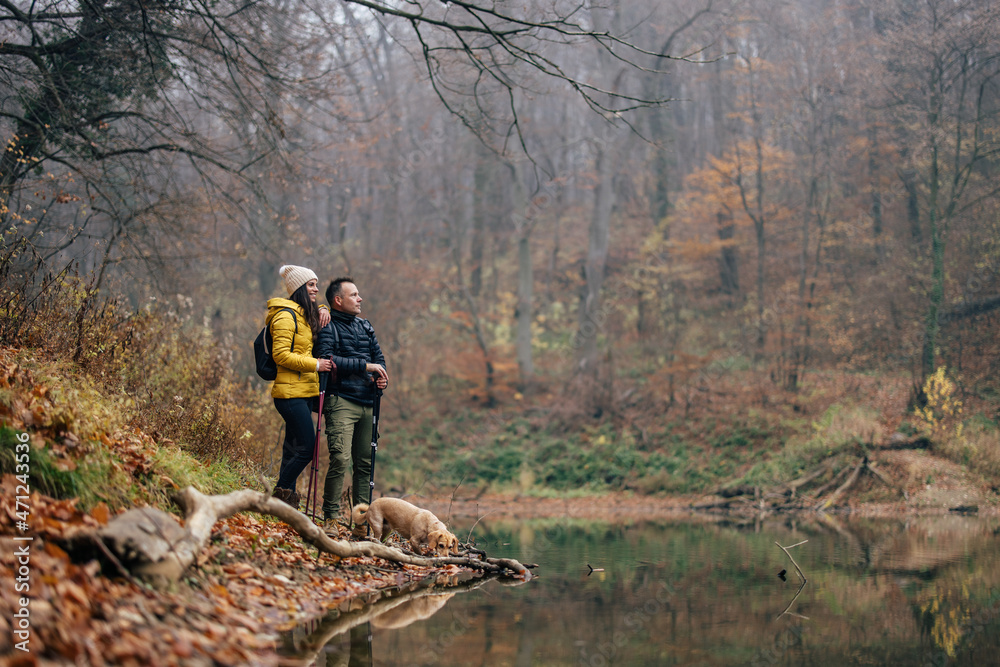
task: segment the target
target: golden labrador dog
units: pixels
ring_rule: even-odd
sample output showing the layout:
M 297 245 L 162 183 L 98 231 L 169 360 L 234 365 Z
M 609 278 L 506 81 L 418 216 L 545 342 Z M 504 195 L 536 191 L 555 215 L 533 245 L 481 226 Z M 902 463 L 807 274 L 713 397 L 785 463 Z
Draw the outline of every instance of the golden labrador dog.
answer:
M 427 544 L 429 551 L 436 554 L 458 554 L 458 540 L 434 514 L 427 510 L 417 507 L 402 499 L 384 497 L 374 500 L 370 505 L 358 504 L 353 508 L 354 537 L 363 537 L 367 534 L 366 524 L 371 530 L 371 534 L 377 539 L 384 542 L 390 532 L 395 529 L 404 539 L 409 539 L 414 551 L 420 551 L 420 544 Z

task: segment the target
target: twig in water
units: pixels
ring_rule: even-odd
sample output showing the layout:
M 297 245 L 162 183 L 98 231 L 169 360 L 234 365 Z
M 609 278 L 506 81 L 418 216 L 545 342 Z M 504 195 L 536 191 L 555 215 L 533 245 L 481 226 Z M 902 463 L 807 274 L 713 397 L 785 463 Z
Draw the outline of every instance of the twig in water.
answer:
M 808 542 L 808 540 L 803 540 L 803 541 L 787 547 L 781 545 L 775 540 L 775 544 L 784 551 L 794 566 L 804 584 L 807 580 L 801 569 L 791 555 L 788 550 L 789 549 L 799 546 Z
M 807 582 L 807 579 L 800 568 L 797 563 L 791 555 L 788 550 L 795 547 L 800 546 L 808 542 L 808 540 L 804 540 L 800 542 L 786 547 L 781 545 L 776 541 L 774 543 L 782 549 L 795 568 L 802 581 L 795 595 L 778 617 L 779 618 L 786 614 L 809 620 L 808 617 L 793 613 L 788 611 L 792 606 L 799 596 Z
M 589 571 L 587 576 L 589 576 L 595 572 L 605 572 L 604 568 L 593 568 L 588 562 L 587 567 L 588 567 L 590 571 Z

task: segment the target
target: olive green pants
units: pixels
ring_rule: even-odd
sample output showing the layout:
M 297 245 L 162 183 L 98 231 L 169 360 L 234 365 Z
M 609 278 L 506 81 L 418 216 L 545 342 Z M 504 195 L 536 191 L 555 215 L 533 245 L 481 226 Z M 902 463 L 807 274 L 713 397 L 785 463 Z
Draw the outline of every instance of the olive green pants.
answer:
M 372 434 L 372 407 L 365 407 L 341 397 L 333 395 L 325 398 L 323 409 L 330 460 L 324 486 L 323 511 L 325 519 L 338 518 L 340 511 L 340 501 L 349 460 L 353 462 L 352 489 L 352 507 L 361 502 L 368 502 L 372 464 L 371 438 Z

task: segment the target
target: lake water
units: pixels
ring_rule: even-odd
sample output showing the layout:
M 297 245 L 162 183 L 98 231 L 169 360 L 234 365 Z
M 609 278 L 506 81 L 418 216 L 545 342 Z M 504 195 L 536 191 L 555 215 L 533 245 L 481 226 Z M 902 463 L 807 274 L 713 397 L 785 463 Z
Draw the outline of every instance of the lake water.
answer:
M 523 584 L 476 578 L 441 578 L 337 610 L 287 635 L 284 650 L 291 663 L 317 665 L 718 665 L 1000 665 L 1000 520 L 953 516 L 890 520 L 857 519 L 831 515 L 741 522 L 692 518 L 684 521 L 611 524 L 574 520 L 484 521 L 475 526 L 476 542 L 492 556 L 507 556 L 539 564 L 536 578 Z M 809 541 L 788 550 L 808 579 L 804 587 L 790 559 L 775 543 L 788 546 Z M 455 532 L 464 540 L 470 528 L 457 524 Z

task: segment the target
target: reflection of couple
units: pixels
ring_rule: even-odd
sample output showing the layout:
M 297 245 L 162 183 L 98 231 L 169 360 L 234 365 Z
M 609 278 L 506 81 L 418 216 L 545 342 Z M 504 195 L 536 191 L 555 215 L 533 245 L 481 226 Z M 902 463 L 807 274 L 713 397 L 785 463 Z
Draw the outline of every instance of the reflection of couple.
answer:
M 413 589 L 385 595 L 366 605 L 357 599 L 352 600 L 323 619 L 298 648 L 296 652 L 303 665 L 323 664 L 329 667 L 341 666 L 370 665 L 372 658 L 371 642 L 372 627 L 385 630 L 398 630 L 416 622 L 425 620 L 437 613 L 458 590 L 469 590 L 481 586 L 489 577 L 477 578 L 454 583 L 444 576 L 435 583 L 444 585 L 423 585 Z M 316 661 L 324 653 L 326 658 Z
M 320 651 L 326 654 L 325 660 L 318 663 L 330 667 L 366 667 L 372 663 L 372 627 L 380 629 L 393 630 L 403 628 L 415 622 L 424 620 L 434 615 L 455 593 L 428 595 L 404 599 L 400 604 L 381 613 L 367 623 L 362 623 L 351 628 L 349 632 L 338 635 L 327 642 Z

